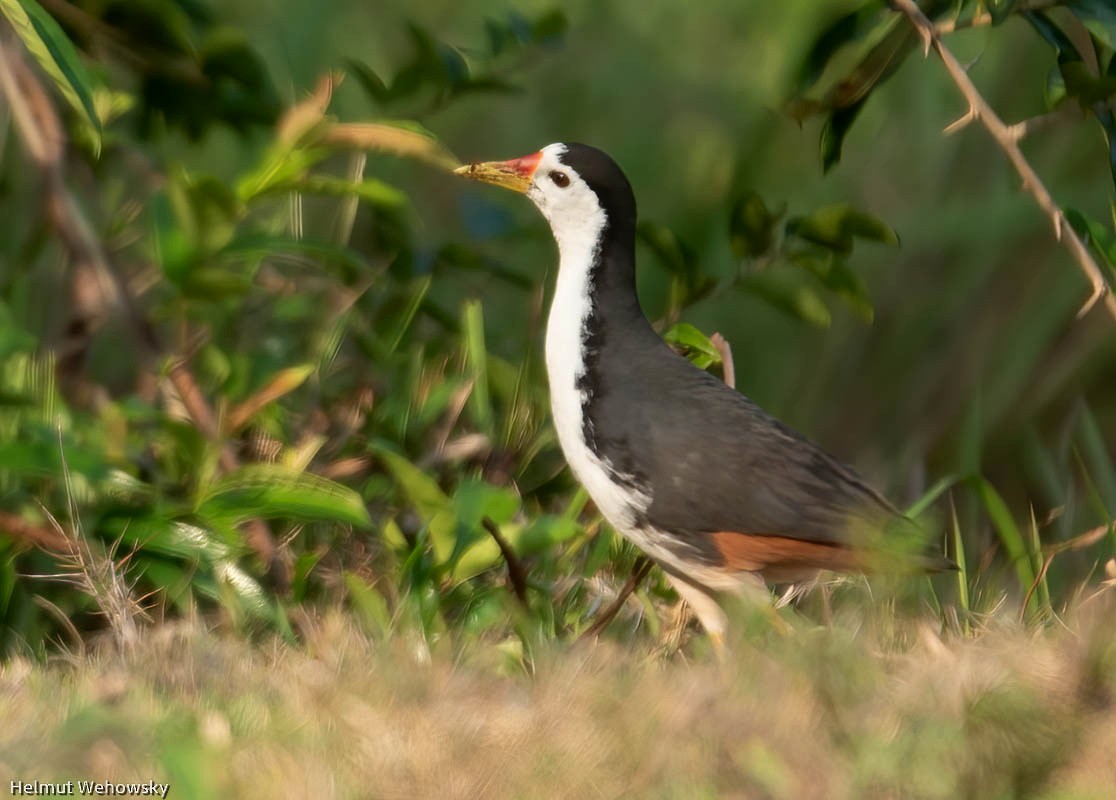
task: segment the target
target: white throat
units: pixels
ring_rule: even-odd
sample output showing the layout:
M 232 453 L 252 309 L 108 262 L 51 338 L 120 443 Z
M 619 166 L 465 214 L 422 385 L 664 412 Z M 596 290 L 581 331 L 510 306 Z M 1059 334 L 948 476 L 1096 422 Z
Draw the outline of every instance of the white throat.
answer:
M 553 420 L 562 450 L 574 474 L 585 487 L 605 518 L 620 531 L 631 530 L 638 512 L 646 509 L 650 498 L 618 484 L 613 476 L 614 470 L 589 447 L 584 434 L 584 405 L 587 396 L 578 384 L 586 369 L 584 344 L 586 328 L 592 309 L 590 273 L 598 254 L 601 236 L 608 224 L 604 213 L 595 202 L 593 212 L 574 220 L 565 215 L 561 221 L 550 219 L 560 254 L 559 272 L 547 322 L 545 350 Z

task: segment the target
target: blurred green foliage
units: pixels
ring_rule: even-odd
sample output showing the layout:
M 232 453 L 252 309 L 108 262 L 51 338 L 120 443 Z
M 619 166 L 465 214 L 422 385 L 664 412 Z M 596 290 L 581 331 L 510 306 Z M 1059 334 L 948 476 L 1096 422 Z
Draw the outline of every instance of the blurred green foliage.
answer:
M 301 605 L 346 598 L 369 635 L 491 636 L 522 656 L 542 637 L 577 635 L 626 576 L 637 554 L 603 526 L 567 473 L 549 422 L 539 327 L 555 259 L 547 230 L 529 208 L 455 182 L 446 170 L 457 158 L 510 158 L 555 140 L 588 140 L 616 155 L 642 199 L 640 290 L 648 313 L 699 366 L 720 371 L 722 354 L 702 332 L 720 331 L 732 344 L 740 389 L 865 471 L 895 499 L 915 503 L 966 564 L 958 583 L 918 591 L 967 623 L 1004 597 L 1038 619 L 1060 610 L 1112 557 L 1116 538 L 1079 535 L 1109 522 L 1115 508 L 1116 340 L 1102 311 L 1075 319 L 1087 288 L 997 152 L 978 132 L 943 138 L 940 129 L 964 109 L 937 64 L 918 60 L 917 37 L 884 2 L 715 3 L 699 8 L 619 2 L 495 9 L 485 2 L 331 3 L 3 0 L 5 70 L 32 66 L 69 139 L 54 162 L 23 155 L 49 135 L 49 117 L 4 109 L 0 184 L 0 651 L 44 652 L 70 620 L 80 633 L 103 625 L 96 600 L 59 581 L 59 560 L 27 543 L 62 542 L 79 530 L 155 617 L 216 608 L 234 624 L 293 636 L 289 615 Z M 1077 101 L 1100 126 L 1070 118 L 1027 141 L 1027 155 L 1111 270 L 1110 194 L 1100 136 L 1111 134 L 1112 21 L 1101 3 L 1072 2 L 1042 12 L 998 3 L 993 22 L 950 35 L 992 103 L 1010 120 L 1043 114 L 1048 103 Z M 635 594 L 643 610 L 626 621 L 657 636 L 667 587 L 656 579 Z M 506 585 L 504 558 L 491 527 L 530 569 L 525 608 Z M 980 14 L 980 3 L 941 3 L 940 21 Z

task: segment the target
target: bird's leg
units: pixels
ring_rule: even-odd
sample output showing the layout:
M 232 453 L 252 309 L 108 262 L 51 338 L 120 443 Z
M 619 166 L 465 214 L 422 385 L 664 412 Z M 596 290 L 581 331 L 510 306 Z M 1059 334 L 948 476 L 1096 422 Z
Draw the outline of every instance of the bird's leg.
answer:
M 727 616 L 714 597 L 703 589 L 677 576 L 668 573 L 667 576 L 679 595 L 691 608 L 708 635 L 719 660 L 723 661 L 725 656 L 724 638 L 727 627 Z

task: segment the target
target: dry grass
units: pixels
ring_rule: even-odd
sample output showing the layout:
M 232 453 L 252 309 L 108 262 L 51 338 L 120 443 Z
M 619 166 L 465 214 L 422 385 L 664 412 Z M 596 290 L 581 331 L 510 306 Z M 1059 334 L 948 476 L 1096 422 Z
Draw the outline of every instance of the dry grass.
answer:
M 169 780 L 177 798 L 240 797 L 827 797 L 1109 797 L 1116 782 L 1116 638 L 1111 603 L 1091 613 L 1078 613 L 1071 628 L 1034 633 L 1007 623 L 971 639 L 942 640 L 929 628 L 909 623 L 901 636 L 835 628 L 801 630 L 788 637 L 761 633 L 737 648 L 726 670 L 702 659 L 660 660 L 617 645 L 551 646 L 535 662 L 533 676 L 508 668 L 507 647 L 477 642 L 455 653 L 436 647 L 430 661 L 398 640 L 385 644 L 369 640 L 340 612 L 304 625 L 304 645 L 256 644 L 187 627 L 155 628 L 128 656 L 113 648 L 42 667 L 17 658 L 0 668 L 0 787 L 15 779 Z

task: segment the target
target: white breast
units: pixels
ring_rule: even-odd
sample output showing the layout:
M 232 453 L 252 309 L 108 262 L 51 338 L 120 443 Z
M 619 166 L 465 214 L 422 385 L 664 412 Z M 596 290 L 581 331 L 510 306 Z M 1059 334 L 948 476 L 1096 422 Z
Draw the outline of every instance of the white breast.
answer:
M 589 271 L 596 256 L 598 239 L 606 220 L 598 208 L 595 215 L 587 215 L 580 226 L 567 228 L 559 238 L 560 266 L 546 331 L 546 357 L 553 419 L 563 453 L 575 475 L 584 486 L 605 518 L 622 533 L 629 534 L 632 530 L 636 513 L 646 509 L 651 499 L 646 495 L 620 485 L 611 477 L 612 467 L 590 449 L 584 438 L 583 415 L 584 392 L 578 388 L 578 379 L 586 372 L 582 345 L 584 328 L 591 310 L 589 294 Z

